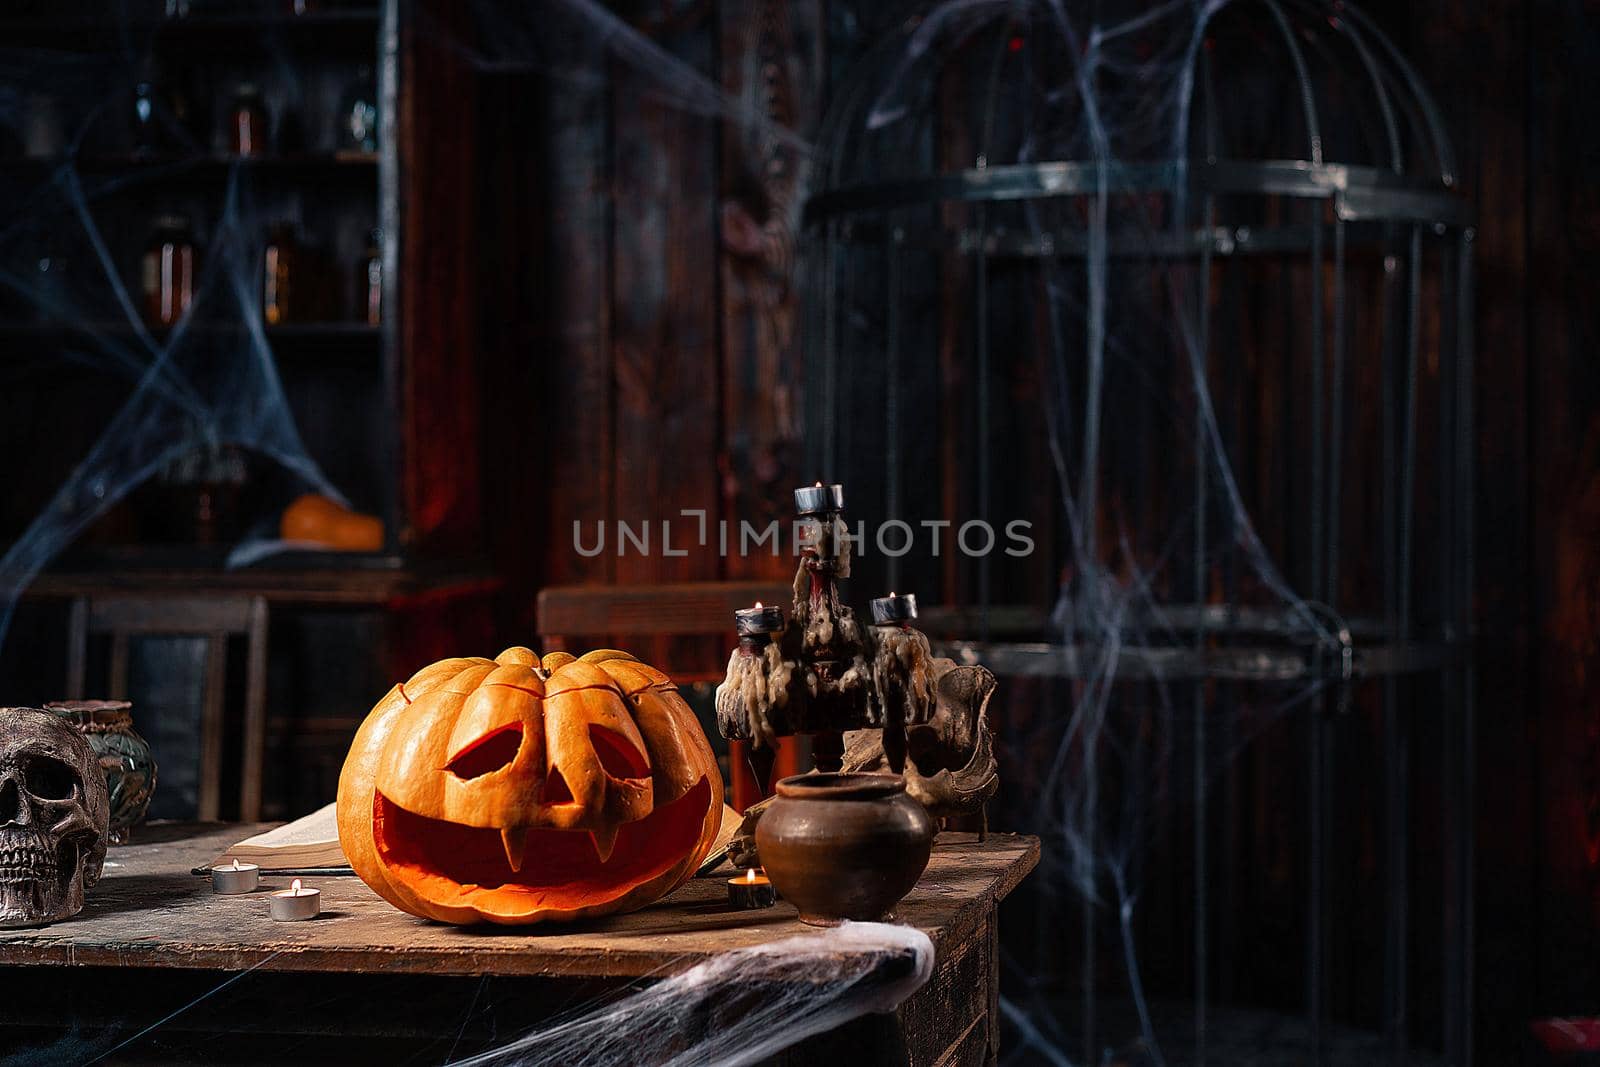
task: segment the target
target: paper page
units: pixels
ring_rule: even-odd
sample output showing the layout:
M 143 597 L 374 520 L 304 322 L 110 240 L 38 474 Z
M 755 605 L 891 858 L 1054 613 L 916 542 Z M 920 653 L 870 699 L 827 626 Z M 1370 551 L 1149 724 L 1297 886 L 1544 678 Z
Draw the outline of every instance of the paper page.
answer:
M 242 841 L 235 847 L 246 846 L 257 848 L 279 848 L 325 844 L 338 841 L 338 834 L 335 803 L 331 803 L 306 816 Z

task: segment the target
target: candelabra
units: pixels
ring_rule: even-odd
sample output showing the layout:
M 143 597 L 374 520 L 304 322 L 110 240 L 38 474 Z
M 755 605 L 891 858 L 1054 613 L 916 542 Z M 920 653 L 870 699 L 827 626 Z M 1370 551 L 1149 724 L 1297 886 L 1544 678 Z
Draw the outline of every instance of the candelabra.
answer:
M 799 557 L 789 618 L 779 607 L 759 604 L 734 613 L 739 641 L 716 699 L 719 727 L 724 737 L 749 741 L 749 764 L 764 792 L 769 787 L 776 738 L 808 733 L 818 770 L 883 769 L 907 775 L 909 790 L 940 814 L 973 810 L 994 793 L 997 783 L 985 714 L 995 681 L 985 668 L 932 657 L 927 637 L 911 624 L 918 616 L 915 595 L 894 592 L 871 601 L 872 624 L 864 629 L 839 594 L 837 580 L 849 577 L 851 543 L 843 518 L 843 486 L 818 484 L 795 490 Z M 871 731 L 853 735 L 847 751 L 845 734 L 854 731 Z

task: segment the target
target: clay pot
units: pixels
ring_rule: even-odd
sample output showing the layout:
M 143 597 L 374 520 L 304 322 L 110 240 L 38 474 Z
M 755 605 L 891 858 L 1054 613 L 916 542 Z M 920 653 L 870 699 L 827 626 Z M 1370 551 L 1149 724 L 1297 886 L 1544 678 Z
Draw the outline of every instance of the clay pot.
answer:
M 768 875 L 782 897 L 797 906 L 802 921 L 815 925 L 833 925 L 842 920 L 874 921 L 888 918 L 891 908 L 912 889 L 927 865 L 936 826 L 922 805 L 907 795 L 902 776 L 864 773 L 816 773 L 785 778 L 777 784 L 777 794 L 761 818 L 756 831 L 757 850 Z
M 130 841 L 131 829 L 144 820 L 155 787 L 157 769 L 148 742 L 134 730 L 129 702 L 108 700 L 54 701 L 44 706 L 86 737 L 106 778 L 110 803 L 109 840 L 113 845 Z

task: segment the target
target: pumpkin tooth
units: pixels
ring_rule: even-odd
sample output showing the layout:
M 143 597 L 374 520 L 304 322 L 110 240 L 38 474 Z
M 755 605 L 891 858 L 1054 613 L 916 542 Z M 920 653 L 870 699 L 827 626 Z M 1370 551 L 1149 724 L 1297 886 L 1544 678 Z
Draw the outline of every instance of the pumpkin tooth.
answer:
M 605 828 L 590 831 L 596 852 L 602 863 L 608 862 L 614 850 L 619 831 L 615 828 Z
M 509 866 L 513 872 L 520 872 L 523 866 L 526 848 L 527 836 L 526 827 L 511 827 L 500 830 L 504 850 Z

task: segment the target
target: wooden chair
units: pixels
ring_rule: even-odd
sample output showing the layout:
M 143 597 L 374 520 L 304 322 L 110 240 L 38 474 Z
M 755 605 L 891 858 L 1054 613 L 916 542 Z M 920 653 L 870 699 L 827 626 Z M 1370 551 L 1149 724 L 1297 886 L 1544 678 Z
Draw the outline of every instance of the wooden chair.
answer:
M 790 605 L 793 587 L 785 582 L 734 581 L 632 586 L 559 586 L 546 588 L 538 595 L 538 620 L 545 651 L 577 651 L 571 644 L 576 637 L 604 637 L 628 645 L 638 637 L 662 643 L 669 637 L 722 638 L 710 660 L 697 655 L 695 664 L 671 663 L 647 656 L 680 683 L 722 680 L 728 653 L 736 642 L 733 611 L 756 603 Z M 748 741 L 728 742 L 729 803 L 740 812 L 765 794 L 747 762 Z M 784 738 L 777 749 L 777 777 L 799 772 L 799 760 L 794 738 Z
M 572 651 L 577 637 L 657 638 L 722 635 L 725 639 L 722 662 L 685 669 L 687 665 L 659 664 L 679 682 L 720 680 L 727 650 L 735 644 L 733 613 L 736 608 L 749 607 L 758 601 L 788 606 L 793 596 L 789 583 L 765 581 L 722 581 L 630 586 L 580 585 L 547 587 L 538 594 L 538 622 L 544 651 Z
M 207 642 L 201 699 L 200 759 L 197 813 L 200 820 L 215 821 L 220 815 L 227 639 L 234 634 L 245 637 L 247 644 L 246 690 L 239 819 L 248 822 L 260 820 L 266 720 L 265 712 L 268 617 L 266 600 L 259 596 L 181 596 L 137 597 L 78 597 L 73 603 L 70 620 L 67 691 L 69 699 L 84 698 L 89 635 L 104 634 L 111 638 L 107 696 L 118 700 L 127 698 L 130 639 L 141 637 L 197 637 Z

